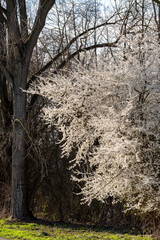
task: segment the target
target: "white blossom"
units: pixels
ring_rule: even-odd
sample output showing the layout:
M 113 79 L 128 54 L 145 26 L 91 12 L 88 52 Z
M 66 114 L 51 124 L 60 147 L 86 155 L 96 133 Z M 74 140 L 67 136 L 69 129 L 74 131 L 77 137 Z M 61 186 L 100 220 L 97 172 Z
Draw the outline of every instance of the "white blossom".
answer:
M 121 41 L 127 42 L 128 50 L 126 47 L 126 58 L 119 56 L 118 65 L 113 61 L 104 64 L 97 69 L 87 70 L 80 66 L 74 71 L 65 76 L 61 75 L 51 76 L 46 79 L 40 79 L 39 84 L 31 87 L 30 93 L 37 93 L 48 99 L 48 104 L 43 109 L 43 118 L 47 123 L 56 125 L 58 130 L 64 134 L 61 140 L 62 148 L 62 156 L 69 156 L 72 151 L 75 151 L 75 157 L 71 162 L 71 167 L 74 173 L 72 179 L 82 184 L 81 192 L 83 195 L 83 201 L 89 203 L 95 198 L 103 202 L 109 195 L 116 199 L 125 200 L 127 209 L 136 209 L 144 212 L 154 210 L 159 211 L 160 193 L 160 84 L 160 75 L 159 71 L 160 63 L 160 46 L 149 36 L 141 42 L 141 47 L 138 43 L 140 37 L 135 37 L 134 40 L 123 38 Z

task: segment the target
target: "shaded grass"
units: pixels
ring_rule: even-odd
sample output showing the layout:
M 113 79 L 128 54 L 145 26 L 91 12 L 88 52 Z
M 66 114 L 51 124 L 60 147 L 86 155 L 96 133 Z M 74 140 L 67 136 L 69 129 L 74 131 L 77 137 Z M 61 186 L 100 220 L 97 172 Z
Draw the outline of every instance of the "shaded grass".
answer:
M 152 238 L 148 236 L 137 236 L 129 234 L 115 233 L 98 228 L 90 228 L 88 227 L 68 225 L 55 223 L 56 224 L 44 224 L 40 223 L 40 224 L 35 223 L 19 222 L 10 221 L 6 219 L 2 219 L 1 221 L 0 219 L 0 237 L 3 237 L 7 239 L 12 239 L 17 240 L 21 239 L 26 240 L 49 240 L 53 239 L 62 240 L 72 240 L 76 239 L 81 240 L 92 240 L 90 239 L 96 240 L 100 239 L 109 240 L 119 240 L 117 239 L 124 240 L 151 240 Z

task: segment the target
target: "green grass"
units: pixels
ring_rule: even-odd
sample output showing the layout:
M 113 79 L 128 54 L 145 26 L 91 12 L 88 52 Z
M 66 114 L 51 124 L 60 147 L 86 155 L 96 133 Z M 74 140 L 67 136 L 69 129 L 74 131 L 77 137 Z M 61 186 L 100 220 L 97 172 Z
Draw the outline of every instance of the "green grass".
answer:
M 21 240 L 19 239 L 28 240 L 49 240 L 53 239 L 62 240 L 75 240 L 73 239 L 82 240 L 92 240 L 90 239 L 96 240 L 100 239 L 109 240 L 119 240 L 117 239 L 124 240 L 151 240 L 152 238 L 148 236 L 136 236 L 128 234 L 124 234 L 108 232 L 104 230 L 87 228 L 88 227 L 72 227 L 74 226 L 56 224 L 52 225 L 47 225 L 34 223 L 18 222 L 9 221 L 4 219 L 0 220 L 0 237 L 3 237 L 7 239 Z

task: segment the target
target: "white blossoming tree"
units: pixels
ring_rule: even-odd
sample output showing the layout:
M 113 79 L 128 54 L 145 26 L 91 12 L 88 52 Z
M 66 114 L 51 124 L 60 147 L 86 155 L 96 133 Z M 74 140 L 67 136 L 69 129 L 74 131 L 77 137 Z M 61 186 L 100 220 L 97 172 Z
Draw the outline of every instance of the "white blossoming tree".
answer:
M 83 201 L 89 203 L 94 199 L 104 201 L 108 196 L 112 196 L 116 200 L 125 200 L 127 209 L 131 209 L 146 212 L 155 211 L 159 212 L 160 192 L 160 86 L 160 60 L 159 56 L 160 48 L 159 44 L 153 41 L 151 37 L 142 38 L 138 35 L 134 35 L 134 39 L 125 37 L 121 40 L 122 46 L 125 41 L 125 51 L 119 47 L 117 60 L 113 61 L 100 63 L 98 68 L 87 70 L 79 66 L 72 72 L 68 73 L 68 76 L 61 75 L 51 76 L 40 80 L 39 84 L 31 87 L 30 93 L 36 93 L 43 96 L 47 99 L 47 103 L 43 110 L 42 116 L 46 124 L 55 124 L 63 136 L 61 140 L 62 148 L 62 155 L 69 156 L 72 151 L 76 152 L 75 157 L 71 162 L 71 167 L 73 171 L 73 180 L 78 182 L 82 186 L 81 191 L 83 195 Z

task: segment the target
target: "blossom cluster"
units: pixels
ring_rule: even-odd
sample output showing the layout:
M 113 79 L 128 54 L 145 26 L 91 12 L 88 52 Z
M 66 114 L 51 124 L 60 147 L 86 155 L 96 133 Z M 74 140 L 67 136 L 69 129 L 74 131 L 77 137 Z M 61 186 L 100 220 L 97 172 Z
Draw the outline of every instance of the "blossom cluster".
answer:
M 90 204 L 93 199 L 97 199 L 103 201 L 110 195 L 116 200 L 125 200 L 127 209 L 134 209 L 145 212 L 154 210 L 159 212 L 160 192 L 160 87 L 160 46 L 150 36 L 142 39 L 137 35 L 133 39 L 121 38 L 121 44 L 125 43 L 125 49 L 119 45 L 119 54 L 116 61 L 105 62 L 100 62 L 98 67 L 87 70 L 80 65 L 66 75 L 60 74 L 41 79 L 37 85 L 32 86 L 29 92 L 39 94 L 47 99 L 46 105 L 43 109 L 42 117 L 47 124 L 56 126 L 58 131 L 62 132 L 62 138 L 60 141 L 62 148 L 62 156 L 70 156 L 70 153 L 74 151 L 75 158 L 71 160 L 71 168 L 73 172 L 72 179 L 80 184 L 83 197 L 82 201 Z

